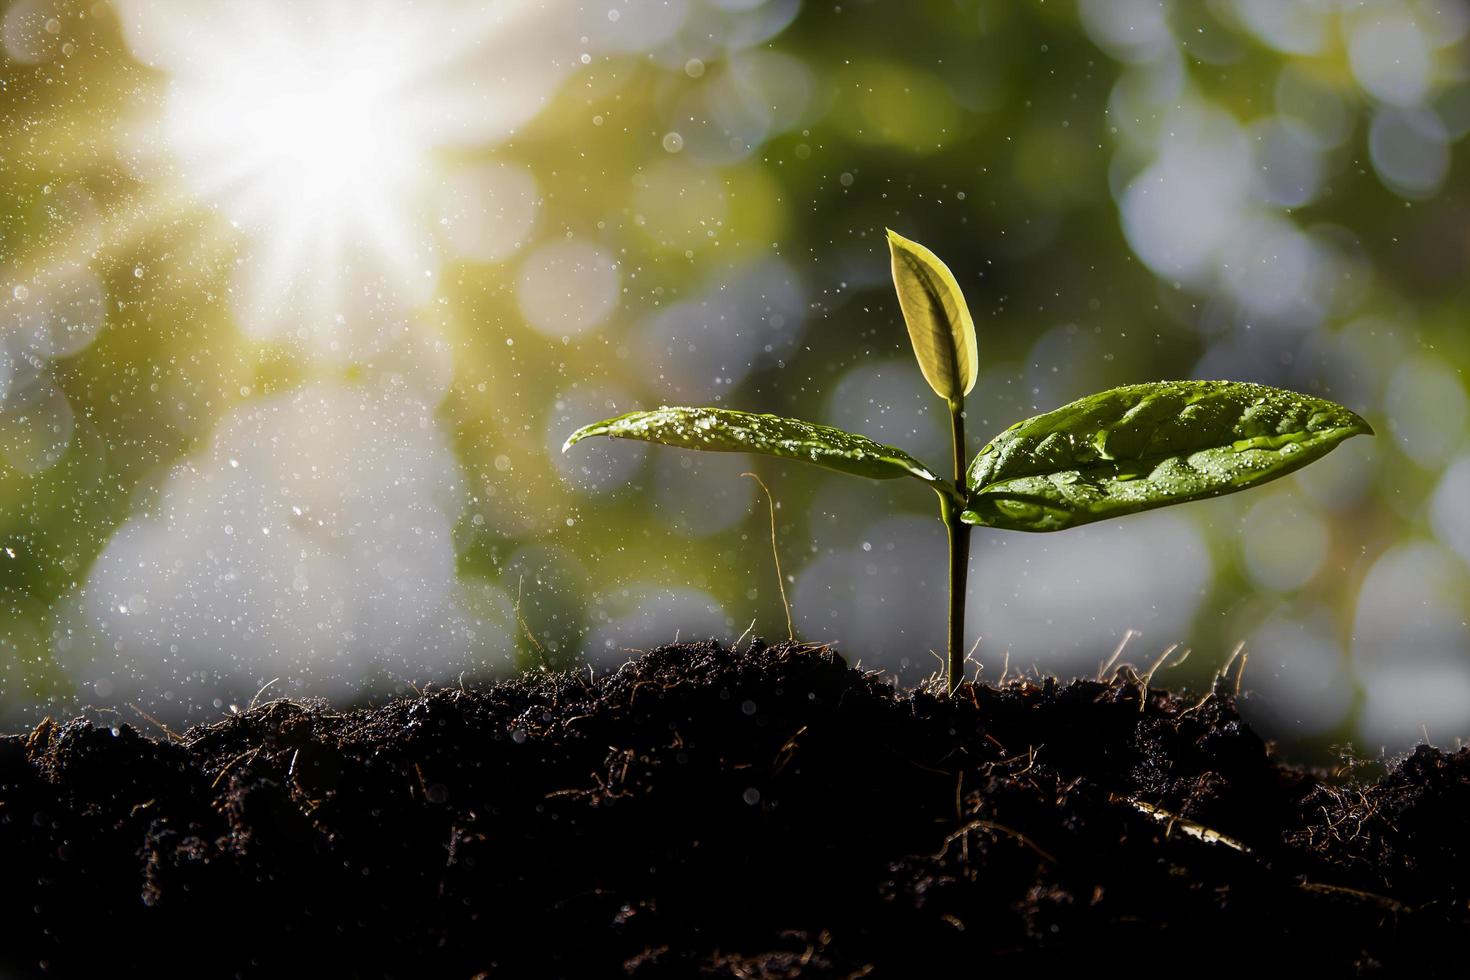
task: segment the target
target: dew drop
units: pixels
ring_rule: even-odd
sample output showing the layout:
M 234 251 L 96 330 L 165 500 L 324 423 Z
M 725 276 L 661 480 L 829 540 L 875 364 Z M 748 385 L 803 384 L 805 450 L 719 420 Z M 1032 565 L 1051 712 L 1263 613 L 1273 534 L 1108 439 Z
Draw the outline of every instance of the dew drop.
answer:
M 663 136 L 662 143 L 664 150 L 670 153 L 678 153 L 683 149 L 684 143 L 684 139 L 681 134 L 676 131 L 670 131 Z

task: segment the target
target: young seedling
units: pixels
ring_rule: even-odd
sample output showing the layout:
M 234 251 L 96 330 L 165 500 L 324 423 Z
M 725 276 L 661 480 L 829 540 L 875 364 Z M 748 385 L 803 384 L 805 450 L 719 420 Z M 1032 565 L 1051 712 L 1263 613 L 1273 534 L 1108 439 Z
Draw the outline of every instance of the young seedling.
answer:
M 1363 419 L 1336 403 L 1258 384 L 1223 381 L 1169 381 L 1128 385 L 1095 394 L 1011 426 L 984 446 L 966 469 L 963 399 L 977 383 L 978 363 L 975 329 L 960 287 L 946 265 L 925 247 L 888 231 L 892 270 L 899 303 L 923 376 L 949 409 L 954 477 L 948 480 L 900 449 L 843 430 L 789 418 L 717 408 L 673 407 L 637 412 L 583 426 L 567 438 L 563 451 L 590 435 L 632 439 L 703 451 L 756 453 L 808 462 L 869 479 L 914 478 L 934 489 L 949 542 L 948 690 L 952 693 L 962 678 L 965 652 L 963 636 L 971 526 L 1035 532 L 1061 530 L 1099 520 L 1238 491 L 1281 477 L 1319 458 L 1349 437 L 1373 432 Z

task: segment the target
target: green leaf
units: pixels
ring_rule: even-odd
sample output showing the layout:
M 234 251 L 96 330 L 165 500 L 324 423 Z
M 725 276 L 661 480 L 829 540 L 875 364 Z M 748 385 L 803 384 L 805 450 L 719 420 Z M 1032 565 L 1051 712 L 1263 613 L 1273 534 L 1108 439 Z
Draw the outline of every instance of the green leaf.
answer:
M 942 488 L 950 486 L 904 451 L 840 429 L 777 416 L 713 408 L 663 407 L 656 410 L 636 412 L 584 426 L 572 434 L 563 446 L 563 452 L 586 437 L 597 436 L 641 440 L 675 447 L 705 451 L 757 453 L 812 463 L 850 474 L 875 479 L 888 479 L 910 476 Z
M 947 266 L 927 248 L 888 229 L 887 236 L 891 254 L 893 279 L 910 338 L 924 377 L 939 396 L 956 404 L 973 389 L 979 371 L 975 328 L 960 287 Z
M 1218 381 L 1178 381 L 1125 386 L 1096 394 L 1012 426 L 982 450 L 967 473 L 968 505 L 960 518 L 967 523 L 1015 530 L 1051 531 L 1167 505 L 1226 494 L 1268 482 L 1320 458 L 1345 439 L 1373 431 L 1358 415 L 1332 402 L 1261 385 Z

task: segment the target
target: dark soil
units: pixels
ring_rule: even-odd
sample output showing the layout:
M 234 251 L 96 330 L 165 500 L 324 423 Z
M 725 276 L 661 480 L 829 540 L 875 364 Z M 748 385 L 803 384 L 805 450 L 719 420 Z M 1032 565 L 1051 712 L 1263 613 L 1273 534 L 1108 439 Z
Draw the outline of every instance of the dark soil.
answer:
M 1238 717 L 1228 693 L 1183 699 L 1143 688 L 1130 673 L 1113 682 L 1032 680 L 962 688 L 954 698 L 898 690 L 827 651 L 785 646 L 736 653 L 709 643 L 662 648 L 606 677 L 545 676 L 474 690 L 447 689 L 357 712 L 281 700 L 168 740 L 79 720 L 0 740 L 0 975 L 199 977 L 892 977 L 1059 975 L 1062 970 L 1192 976 L 1309 970 L 1311 975 L 1467 975 L 1470 961 L 1470 749 L 1451 755 L 1423 746 L 1377 781 L 1358 784 L 1281 766 Z

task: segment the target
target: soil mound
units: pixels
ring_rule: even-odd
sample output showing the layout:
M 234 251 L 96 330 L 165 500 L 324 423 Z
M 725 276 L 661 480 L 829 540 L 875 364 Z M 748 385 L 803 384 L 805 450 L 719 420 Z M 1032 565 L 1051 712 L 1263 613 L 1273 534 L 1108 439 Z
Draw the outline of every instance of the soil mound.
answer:
M 712 643 L 663 647 L 605 676 L 543 675 L 472 690 L 444 689 L 360 711 L 280 700 L 167 740 L 79 720 L 0 740 L 0 976 L 379 977 L 776 978 L 1052 975 L 1079 968 L 1214 975 L 1309 969 L 1316 975 L 1466 975 L 1470 970 L 1470 753 L 1420 748 L 1376 781 L 1354 782 L 1282 766 L 1238 716 L 1226 691 L 1199 698 L 1147 690 L 1130 674 L 1110 682 L 1019 679 L 997 686 L 963 685 L 954 698 L 903 690 L 848 667 L 836 652 L 786 644 L 734 652 Z

